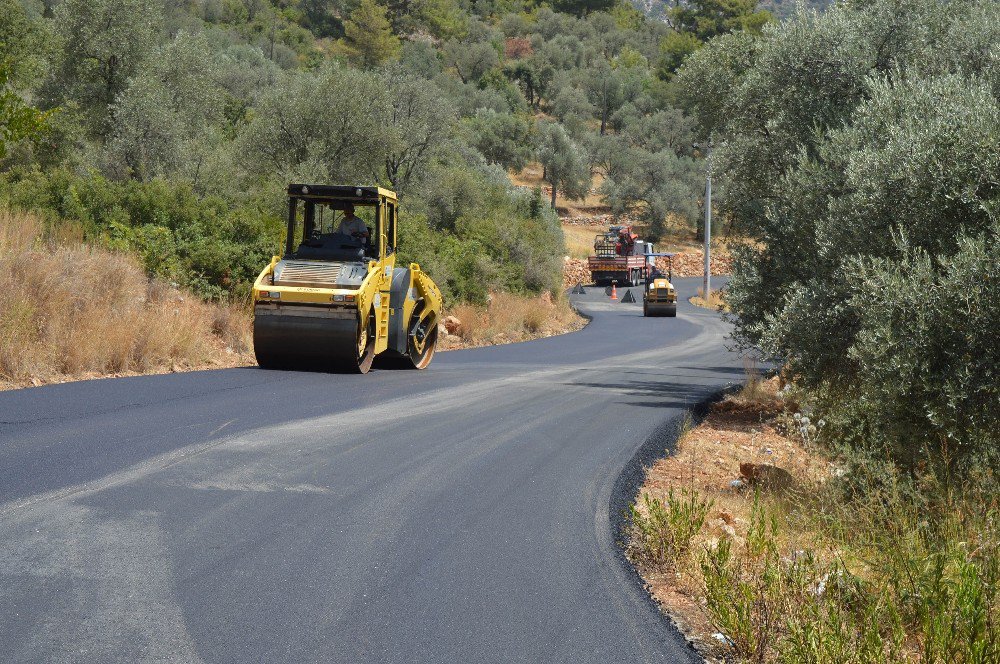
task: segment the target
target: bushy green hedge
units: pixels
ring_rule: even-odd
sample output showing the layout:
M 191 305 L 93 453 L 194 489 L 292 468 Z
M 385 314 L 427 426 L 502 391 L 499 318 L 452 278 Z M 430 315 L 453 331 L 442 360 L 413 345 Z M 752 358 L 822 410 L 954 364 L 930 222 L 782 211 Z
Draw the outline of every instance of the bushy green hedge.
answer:
M 50 171 L 15 170 L 0 177 L 0 204 L 43 212 L 53 224 L 80 223 L 86 240 L 109 248 L 138 254 L 149 274 L 182 284 L 209 300 L 246 297 L 253 280 L 272 255 L 281 252 L 285 226 L 282 202 L 236 203 L 214 196 L 199 196 L 186 184 L 161 180 L 112 182 L 97 174 L 79 176 L 63 168 Z M 558 288 L 562 236 L 557 217 L 540 202 L 538 194 L 509 186 L 503 171 L 483 171 L 456 166 L 434 168 L 427 188 L 401 200 L 400 261 L 417 261 L 438 281 L 448 299 L 483 303 L 491 290 L 534 293 Z
M 927 458 L 927 448 L 957 458 L 974 458 L 990 467 L 1000 468 L 1000 450 L 995 445 L 1000 426 L 1000 248 L 1000 225 L 995 224 L 984 234 L 959 237 L 957 252 L 939 259 L 901 242 L 902 260 L 856 260 L 857 285 L 849 303 L 859 316 L 860 326 L 849 356 L 862 368 L 849 396 L 851 421 L 837 423 L 846 434 L 860 430 L 894 433 L 891 437 L 879 436 L 883 443 L 892 446 L 893 456 L 915 466 Z
M 234 206 L 221 198 L 198 196 L 186 184 L 160 180 L 112 182 L 97 174 L 77 175 L 64 168 L 45 172 L 34 170 L 9 172 L 0 181 L 0 199 L 5 205 L 42 212 L 54 224 L 76 222 L 82 225 L 85 240 L 113 249 L 137 253 L 150 274 L 182 284 L 209 300 L 249 294 L 249 286 L 267 260 L 280 248 L 285 223 L 275 214 L 251 205 Z
M 691 108 L 719 141 L 718 167 L 730 175 L 735 220 L 751 240 L 738 251 L 727 300 L 735 316 L 737 338 L 786 363 L 798 382 L 821 395 L 826 416 L 841 439 L 912 467 L 933 457 L 964 465 L 987 456 L 996 470 L 1000 404 L 997 367 L 997 224 L 1000 216 L 1000 61 L 985 56 L 1000 34 L 1000 5 L 986 0 L 956 0 L 944 9 L 921 0 L 876 0 L 867 3 L 839 5 L 822 15 L 804 13 L 789 22 L 765 30 L 763 38 L 725 37 L 696 52 L 677 78 Z

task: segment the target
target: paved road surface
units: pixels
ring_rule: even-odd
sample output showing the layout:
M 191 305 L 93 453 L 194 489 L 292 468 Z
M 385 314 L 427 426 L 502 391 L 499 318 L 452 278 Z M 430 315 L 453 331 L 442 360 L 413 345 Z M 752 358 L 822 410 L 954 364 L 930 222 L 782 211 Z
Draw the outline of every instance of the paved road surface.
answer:
M 611 303 L 593 288 L 579 304 L 595 320 L 582 332 L 530 343 L 440 354 L 427 372 L 381 370 L 362 376 L 277 372 L 251 368 L 76 383 L 0 393 L 0 660 L 18 662 L 624 662 L 689 661 L 694 657 L 646 597 L 617 551 L 608 514 L 615 481 L 641 444 L 680 410 L 741 377 L 741 359 L 723 348 L 726 328 L 717 315 L 680 303 L 678 319 L 643 319 L 640 306 Z M 694 292 L 697 280 L 678 280 L 682 299 Z

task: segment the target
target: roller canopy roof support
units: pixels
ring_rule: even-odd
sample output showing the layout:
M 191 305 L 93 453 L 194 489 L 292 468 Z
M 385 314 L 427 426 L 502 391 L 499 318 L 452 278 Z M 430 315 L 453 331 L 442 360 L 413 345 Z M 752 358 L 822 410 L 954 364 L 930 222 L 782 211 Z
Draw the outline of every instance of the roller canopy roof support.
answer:
M 672 253 L 664 252 L 657 252 L 645 254 L 645 256 L 662 257 L 673 257 L 677 252 Z
M 372 204 L 377 204 L 382 198 L 393 202 L 397 200 L 396 194 L 390 190 L 375 186 L 320 185 L 304 184 L 289 184 L 287 192 L 290 197 L 307 200 L 338 200 Z

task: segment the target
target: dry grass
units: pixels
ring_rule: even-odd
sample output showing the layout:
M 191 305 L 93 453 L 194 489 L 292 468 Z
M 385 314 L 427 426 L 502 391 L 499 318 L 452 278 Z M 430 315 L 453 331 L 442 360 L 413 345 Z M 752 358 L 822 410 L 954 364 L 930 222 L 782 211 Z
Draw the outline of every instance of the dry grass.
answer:
M 562 216 L 585 216 L 591 214 L 609 213 L 609 209 L 604 203 L 600 195 L 596 193 L 604 180 L 603 174 L 598 173 L 593 176 L 588 194 L 582 200 L 570 200 L 557 192 L 557 213 Z M 551 190 L 549 186 L 542 178 L 543 169 L 540 163 L 534 162 L 528 164 L 521 172 L 509 174 L 513 184 L 530 188 L 540 188 L 548 200 Z
M 566 254 L 572 258 L 584 259 L 593 254 L 594 239 L 597 234 L 607 231 L 607 226 L 596 224 L 589 225 L 563 224 L 562 228 L 565 242 Z
M 776 399 L 773 381 L 766 381 L 763 377 L 760 370 L 758 360 L 753 355 L 744 355 L 743 363 L 745 382 L 738 392 L 727 397 L 726 401 L 731 402 L 744 407 L 761 406 L 769 409 L 775 405 Z
M 235 307 L 205 303 L 187 293 L 146 277 L 140 265 L 131 257 L 85 246 L 70 234 L 57 237 L 47 234 L 43 223 L 31 214 L 0 211 L 0 268 L 8 284 L 0 293 L 0 386 L 11 387 L 72 379 L 249 363 L 250 321 L 247 313 Z
M 442 340 L 442 350 L 456 348 L 511 343 L 561 334 L 582 328 L 586 321 L 569 306 L 568 299 L 562 295 L 554 299 L 547 292 L 537 298 L 507 293 L 493 293 L 487 306 L 483 307 L 469 304 L 459 304 L 446 312 L 461 322 L 454 339 L 450 335 Z
M 707 300 L 704 296 L 704 288 L 699 288 L 696 295 L 689 299 L 690 303 L 700 307 L 707 308 L 718 311 L 728 311 L 729 309 L 725 301 L 724 293 L 722 290 L 712 289 Z

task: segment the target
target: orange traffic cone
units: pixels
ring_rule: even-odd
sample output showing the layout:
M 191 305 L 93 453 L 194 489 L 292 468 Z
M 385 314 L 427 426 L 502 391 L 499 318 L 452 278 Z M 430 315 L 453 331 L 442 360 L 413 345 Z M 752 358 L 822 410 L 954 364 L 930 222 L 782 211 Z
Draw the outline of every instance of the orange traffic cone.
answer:
M 617 300 L 616 282 L 612 282 L 612 288 L 610 298 L 612 300 Z

